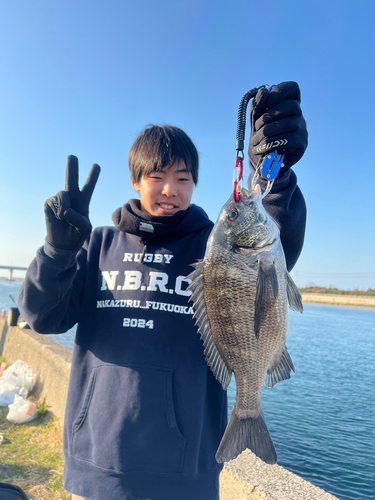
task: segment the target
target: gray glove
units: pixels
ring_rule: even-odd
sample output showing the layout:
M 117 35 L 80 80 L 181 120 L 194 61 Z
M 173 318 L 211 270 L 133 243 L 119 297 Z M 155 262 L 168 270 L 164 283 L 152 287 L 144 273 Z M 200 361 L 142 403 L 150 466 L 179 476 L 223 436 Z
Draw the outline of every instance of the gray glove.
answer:
M 60 249 L 71 250 L 79 250 L 91 232 L 92 228 L 89 218 L 89 204 L 98 178 L 100 173 L 100 166 L 96 164 L 93 165 L 83 189 L 79 191 L 78 180 L 78 157 L 70 155 L 67 162 L 65 191 L 61 191 L 46 201 L 44 208 L 47 234 L 46 241 L 53 246 Z

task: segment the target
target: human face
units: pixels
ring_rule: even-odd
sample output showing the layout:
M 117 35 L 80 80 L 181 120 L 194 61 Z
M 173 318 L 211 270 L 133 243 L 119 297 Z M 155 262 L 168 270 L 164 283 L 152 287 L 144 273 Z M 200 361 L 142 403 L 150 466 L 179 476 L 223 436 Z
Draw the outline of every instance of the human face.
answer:
M 142 177 L 138 184 L 132 179 L 132 184 L 136 191 L 140 193 L 140 199 L 142 207 L 152 215 L 159 216 L 164 216 L 173 215 L 179 211 L 188 209 L 193 192 L 194 184 L 191 173 L 187 169 L 184 161 L 177 161 L 171 168 L 163 170 L 159 172 L 154 172 Z

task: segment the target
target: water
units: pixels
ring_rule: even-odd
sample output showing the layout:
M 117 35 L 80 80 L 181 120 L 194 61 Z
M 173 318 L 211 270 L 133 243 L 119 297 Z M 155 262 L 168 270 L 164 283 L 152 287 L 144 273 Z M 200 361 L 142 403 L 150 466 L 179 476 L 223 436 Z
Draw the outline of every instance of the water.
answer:
M 373 361 L 375 354 L 375 310 L 306 304 L 304 314 L 292 313 L 287 345 L 296 369 L 290 380 L 279 383 L 273 389 L 263 388 L 262 404 L 266 420 L 278 454 L 278 464 L 343 500 L 369 500 L 375 498 L 375 464 L 374 455 L 375 439 L 374 370 Z M 233 379 L 228 391 L 230 411 L 233 405 L 236 390 Z
M 343 500 L 375 500 L 375 461 L 373 452 L 375 445 L 374 363 L 375 353 L 375 310 L 306 304 L 303 315 L 292 312 L 287 345 L 296 369 L 290 380 L 279 383 L 273 389 L 263 388 L 262 403 L 267 423 L 278 453 L 278 464 Z M 21 281 L 9 282 L 0 278 L 0 309 L 8 309 L 14 305 L 8 297 L 9 292 L 16 299 Z M 50 335 L 72 349 L 74 341 L 74 329 L 63 335 Z M 233 379 L 228 391 L 230 413 L 234 400 L 236 389 Z
M 14 302 L 8 297 L 9 293 L 15 301 L 17 301 L 17 294 L 20 287 L 23 281 L 9 281 L 3 278 L 0 278 L 0 311 L 4 309 L 8 311 L 10 307 L 15 307 Z
M 17 303 L 17 295 L 22 282 L 21 280 L 11 281 L 5 280 L 7 279 L 0 278 L 0 311 L 4 309 L 8 311 L 10 307 L 15 307 L 15 305 L 9 297 L 9 293 L 13 298 Z M 76 327 L 74 327 L 62 335 L 55 335 L 53 334 L 47 335 L 52 338 L 73 350 Z

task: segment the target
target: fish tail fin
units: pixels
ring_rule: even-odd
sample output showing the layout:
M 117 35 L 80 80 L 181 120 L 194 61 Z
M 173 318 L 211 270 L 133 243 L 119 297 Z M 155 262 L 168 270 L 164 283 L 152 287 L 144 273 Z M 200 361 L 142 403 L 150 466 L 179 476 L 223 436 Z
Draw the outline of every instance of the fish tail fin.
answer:
M 248 448 L 263 461 L 269 464 L 275 464 L 277 461 L 277 456 L 275 448 L 267 427 L 263 414 L 262 412 L 258 418 L 250 418 L 240 419 L 233 409 L 229 423 L 222 439 L 216 454 L 216 461 L 219 463 L 224 463 L 236 458 L 243 451 Z

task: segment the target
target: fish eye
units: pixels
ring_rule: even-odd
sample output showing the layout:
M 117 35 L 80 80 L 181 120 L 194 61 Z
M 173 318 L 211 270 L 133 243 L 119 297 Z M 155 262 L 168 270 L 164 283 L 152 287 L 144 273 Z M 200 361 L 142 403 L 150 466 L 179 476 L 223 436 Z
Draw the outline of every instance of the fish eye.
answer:
M 232 221 L 236 220 L 237 216 L 238 218 L 238 213 L 236 209 L 233 209 L 228 215 L 228 219 Z

